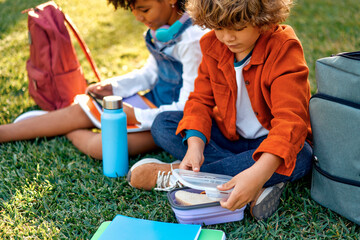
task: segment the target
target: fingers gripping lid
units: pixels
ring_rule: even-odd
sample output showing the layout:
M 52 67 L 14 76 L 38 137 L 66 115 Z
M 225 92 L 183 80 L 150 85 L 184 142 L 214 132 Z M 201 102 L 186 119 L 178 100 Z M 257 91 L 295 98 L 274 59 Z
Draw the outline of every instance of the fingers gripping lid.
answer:
M 184 185 L 191 188 L 200 190 L 204 190 L 206 194 L 210 199 L 214 199 L 219 200 L 223 198 L 227 198 L 232 190 L 224 191 L 218 191 L 217 186 L 225 183 L 231 180 L 232 178 L 231 176 L 201 172 L 195 172 L 187 170 L 181 169 L 174 169 L 172 175 Z

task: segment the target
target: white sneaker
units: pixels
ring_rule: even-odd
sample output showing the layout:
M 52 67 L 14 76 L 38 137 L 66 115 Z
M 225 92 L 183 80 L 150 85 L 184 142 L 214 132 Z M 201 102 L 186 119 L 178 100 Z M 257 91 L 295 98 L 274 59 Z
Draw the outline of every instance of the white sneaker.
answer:
M 13 122 L 14 123 L 22 121 L 26 119 L 42 115 L 48 113 L 48 111 L 38 110 L 31 110 L 33 111 L 29 111 L 22 114 L 17 117 Z
M 177 187 L 183 186 L 178 181 L 172 174 L 172 170 L 178 168 L 181 161 L 178 160 L 171 163 L 164 163 L 157 159 L 151 158 L 147 158 L 141 160 L 132 166 L 129 171 L 127 176 L 127 180 L 132 187 L 140 189 L 148 190 L 152 189 L 162 191 L 169 191 Z

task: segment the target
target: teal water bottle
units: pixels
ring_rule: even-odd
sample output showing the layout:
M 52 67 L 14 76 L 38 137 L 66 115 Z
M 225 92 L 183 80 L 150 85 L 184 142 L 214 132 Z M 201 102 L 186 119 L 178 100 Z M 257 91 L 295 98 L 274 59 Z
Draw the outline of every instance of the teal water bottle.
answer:
M 102 145 L 103 167 L 103 172 L 105 176 L 112 177 L 118 177 L 125 176 L 128 171 L 128 155 L 127 132 L 127 126 L 126 115 L 123 110 L 122 103 L 122 98 L 118 96 L 107 96 L 103 98 L 103 113 L 101 116 L 101 123 Z

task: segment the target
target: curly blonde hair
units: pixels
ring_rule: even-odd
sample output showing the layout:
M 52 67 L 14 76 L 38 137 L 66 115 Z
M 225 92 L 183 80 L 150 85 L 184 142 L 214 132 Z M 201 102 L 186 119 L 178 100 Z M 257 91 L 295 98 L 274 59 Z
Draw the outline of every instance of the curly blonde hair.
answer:
M 193 19 L 194 23 L 200 26 L 212 29 L 224 28 L 238 30 L 236 29 L 241 29 L 247 24 L 257 27 L 263 32 L 284 21 L 289 16 L 293 1 L 291 0 L 188 0 L 186 7 L 187 11 Z

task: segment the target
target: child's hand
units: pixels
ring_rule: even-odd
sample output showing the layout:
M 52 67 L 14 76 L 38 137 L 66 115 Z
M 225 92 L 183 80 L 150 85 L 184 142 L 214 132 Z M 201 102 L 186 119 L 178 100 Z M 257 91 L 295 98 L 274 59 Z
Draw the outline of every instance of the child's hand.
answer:
M 110 83 L 102 82 L 98 82 L 100 83 L 93 84 L 88 86 L 86 90 L 86 94 L 88 92 L 92 92 L 96 97 L 102 99 L 104 96 L 113 95 L 113 91 L 112 86 Z
M 189 137 L 191 138 L 187 139 L 188 145 L 188 149 L 185 156 L 182 161 L 179 168 L 181 169 L 192 170 L 195 172 L 199 172 L 200 168 L 204 161 L 204 157 L 203 153 L 205 145 L 204 141 L 201 138 L 197 137 Z
M 250 168 L 245 170 L 234 177 L 228 182 L 218 187 L 219 191 L 225 191 L 234 188 L 229 197 L 226 201 L 222 200 L 220 202 L 221 206 L 228 209 L 232 211 L 241 208 L 250 202 L 256 197 L 258 193 L 262 188 L 265 182 L 259 178 L 255 172 Z
M 222 207 L 226 208 L 233 211 L 237 209 L 241 208 L 251 201 L 253 201 L 263 186 L 273 174 L 283 161 L 280 157 L 269 153 L 263 153 L 256 163 L 254 165 L 238 174 L 234 177 L 228 182 L 218 187 L 219 191 L 225 191 L 234 188 L 229 197 L 226 201 L 222 200 L 220 203 Z

